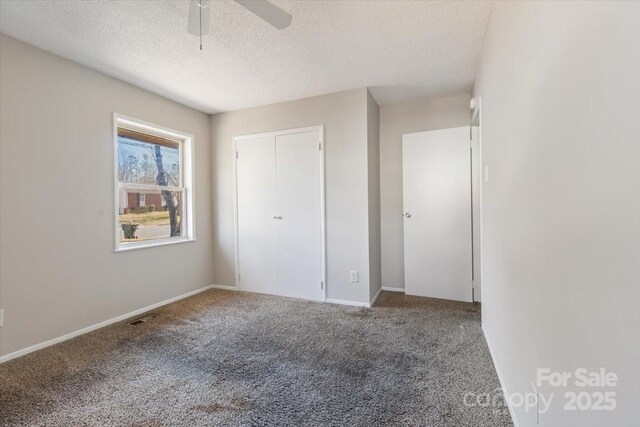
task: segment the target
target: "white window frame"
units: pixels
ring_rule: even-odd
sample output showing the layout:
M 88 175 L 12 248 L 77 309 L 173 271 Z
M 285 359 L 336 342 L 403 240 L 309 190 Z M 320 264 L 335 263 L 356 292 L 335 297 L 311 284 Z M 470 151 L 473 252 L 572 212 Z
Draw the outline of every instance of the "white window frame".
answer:
M 194 139 L 193 135 L 171 129 L 119 114 L 115 112 L 113 116 L 114 178 L 114 229 L 115 233 L 114 252 L 118 252 L 195 241 L 195 232 L 194 169 L 193 165 L 194 161 L 193 148 Z M 179 186 L 162 186 L 161 190 L 183 192 L 182 208 L 183 222 L 180 236 L 136 242 L 120 242 L 119 205 L 119 194 L 122 189 L 131 190 L 156 190 L 160 187 L 156 185 L 120 183 L 118 175 L 118 127 L 123 127 L 133 130 L 178 141 L 179 147 L 179 159 L 180 179 Z

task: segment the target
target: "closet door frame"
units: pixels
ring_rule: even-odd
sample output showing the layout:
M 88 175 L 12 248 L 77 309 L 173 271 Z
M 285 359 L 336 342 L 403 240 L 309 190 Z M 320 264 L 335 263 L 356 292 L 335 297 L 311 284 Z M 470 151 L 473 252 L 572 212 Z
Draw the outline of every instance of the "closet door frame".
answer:
M 234 204 L 234 232 L 235 254 L 235 290 L 241 290 L 239 265 L 240 266 L 239 246 L 238 207 L 237 164 L 238 153 L 237 146 L 237 142 L 248 139 L 263 137 L 273 137 L 274 139 L 278 136 L 317 131 L 319 136 L 318 160 L 320 165 L 320 197 L 321 241 L 322 245 L 321 254 L 321 277 L 317 286 L 321 287 L 322 295 L 321 301 L 325 302 L 327 293 L 326 270 L 326 237 L 325 192 L 325 152 L 324 125 L 313 126 L 253 134 L 244 135 L 233 137 L 232 143 L 233 186 Z

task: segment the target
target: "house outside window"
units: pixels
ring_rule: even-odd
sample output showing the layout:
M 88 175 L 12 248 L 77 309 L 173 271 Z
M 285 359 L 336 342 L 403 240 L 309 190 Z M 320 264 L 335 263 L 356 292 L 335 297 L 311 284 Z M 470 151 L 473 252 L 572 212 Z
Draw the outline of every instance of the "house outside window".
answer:
M 114 114 L 115 172 L 116 196 L 115 231 L 115 250 L 120 251 L 190 241 L 194 240 L 193 207 L 193 182 L 192 149 L 193 139 L 191 135 L 172 130 L 120 115 Z

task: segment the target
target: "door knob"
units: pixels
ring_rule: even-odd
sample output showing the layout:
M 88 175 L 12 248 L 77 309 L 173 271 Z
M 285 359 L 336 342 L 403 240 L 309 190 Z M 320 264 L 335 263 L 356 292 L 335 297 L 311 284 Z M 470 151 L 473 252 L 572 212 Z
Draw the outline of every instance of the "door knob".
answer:
M 273 218 L 279 220 L 283 218 L 280 216 L 274 216 Z
M 404 215 L 405 218 L 411 218 L 411 214 L 408 212 L 407 211 Z

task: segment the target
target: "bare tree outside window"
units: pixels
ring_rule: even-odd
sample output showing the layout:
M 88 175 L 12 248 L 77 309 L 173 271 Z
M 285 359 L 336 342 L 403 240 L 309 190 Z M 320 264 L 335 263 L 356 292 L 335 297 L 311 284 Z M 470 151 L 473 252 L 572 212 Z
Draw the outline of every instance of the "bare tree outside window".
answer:
M 139 167 L 138 160 L 136 156 L 132 155 L 127 151 L 123 151 L 121 155 L 118 160 L 118 172 L 119 180 L 123 182 L 128 182 L 135 181 L 136 176 L 139 171 Z
M 170 228 L 170 237 L 180 236 L 180 223 L 177 217 L 177 207 L 174 201 L 173 194 L 169 191 L 162 191 L 162 195 L 164 199 L 169 212 Z M 167 175 L 164 170 L 162 159 L 161 147 L 158 145 L 155 146 L 155 159 L 157 167 L 157 176 L 156 180 L 158 185 L 163 186 L 167 186 Z

